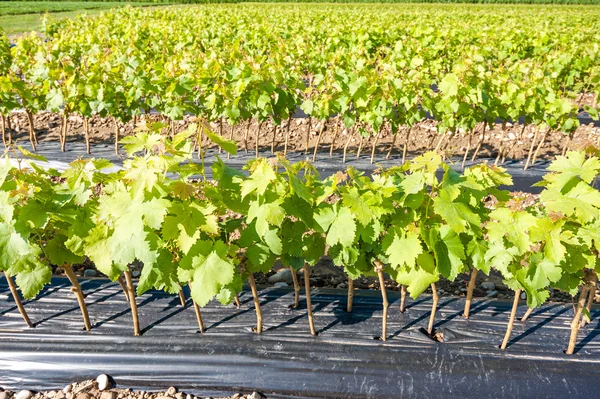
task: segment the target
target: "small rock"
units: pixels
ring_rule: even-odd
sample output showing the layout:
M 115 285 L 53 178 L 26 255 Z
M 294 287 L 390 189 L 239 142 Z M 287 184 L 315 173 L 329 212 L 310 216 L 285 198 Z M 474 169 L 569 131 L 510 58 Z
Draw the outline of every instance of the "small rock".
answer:
M 192 395 L 191 394 L 187 394 L 186 397 L 186 399 L 193 399 Z
M 483 290 L 490 291 L 494 291 L 496 288 L 496 284 L 490 281 L 486 281 L 482 283 L 481 282 L 480 286 Z
M 341 283 L 337 285 L 336 288 L 347 288 L 347 283 Z
M 172 386 L 167 389 L 166 394 L 172 396 L 176 394 L 177 392 L 177 388 L 176 388 Z
M 251 394 L 247 396 L 247 399 L 262 399 L 266 397 L 260 393 L 255 391 Z
M 71 392 L 70 392 L 66 394 L 66 398 L 68 399 L 72 399 L 74 398 L 74 394 Z
M 232 398 L 233 399 L 238 399 L 242 397 L 243 396 L 239 393 L 237 393 L 233 395 Z
M 140 274 L 141 274 L 139 270 L 133 270 L 132 273 L 132 277 L 136 278 L 140 276 Z
M 62 391 L 58 391 L 53 399 L 65 399 L 66 396 L 64 392 L 61 390 Z
M 178 399 L 184 399 L 185 397 L 183 393 L 179 392 L 180 393 L 175 394 L 175 398 Z
M 28 390 L 21 390 L 15 395 L 15 399 L 29 399 L 33 397 L 33 392 L 32 392 Z
M 283 269 L 268 278 L 269 283 L 270 283 L 274 284 L 283 282 L 284 283 L 292 283 L 293 281 L 292 275 L 290 270 L 288 269 Z
M 526 293 L 524 292 L 522 292 L 520 296 L 520 297 L 522 300 L 526 299 Z
M 1 393 L 0 391 L 0 399 L 10 399 L 11 395 L 7 392 L 6 391 L 2 391 Z
M 49 391 L 46 393 L 46 397 L 53 399 L 56 396 L 57 392 L 58 391 Z
M 79 393 L 74 397 L 77 399 L 90 399 L 90 395 L 86 393 Z
M 490 298 L 494 298 L 498 297 L 498 291 L 494 290 L 490 290 L 492 291 L 488 291 L 486 297 Z
M 73 388 L 73 386 L 72 385 L 68 385 L 63 388 L 62 392 L 66 394 L 67 393 L 71 392 Z
M 86 269 L 84 272 L 84 277 L 96 277 L 97 275 L 97 271 L 93 269 Z
M 101 393 L 100 398 L 101 399 L 116 399 L 117 397 L 117 393 L 112 391 L 105 391 Z
M 97 377 L 96 381 L 98 388 L 98 390 L 102 391 L 107 389 L 111 389 L 113 386 L 111 379 L 108 375 L 104 374 L 102 374 Z
M 288 284 L 284 282 L 278 282 L 274 284 L 274 287 L 288 287 Z

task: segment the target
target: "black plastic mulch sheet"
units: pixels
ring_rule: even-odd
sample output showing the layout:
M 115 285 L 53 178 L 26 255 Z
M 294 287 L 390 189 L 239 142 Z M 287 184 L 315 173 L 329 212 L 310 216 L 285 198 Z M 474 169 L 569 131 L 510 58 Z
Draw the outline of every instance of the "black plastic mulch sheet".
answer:
M 507 352 L 499 351 L 509 313 L 510 301 L 474 300 L 470 321 L 461 317 L 465 299 L 441 297 L 435 329 L 443 334 L 445 342 L 435 342 L 422 332 L 428 322 L 431 298 L 425 296 L 409 303 L 405 314 L 398 313 L 398 293 L 389 293 L 391 301 L 387 342 L 377 341 L 381 326 L 381 299 L 378 291 L 356 291 L 353 314 L 345 313 L 346 294 L 344 290 L 314 289 L 312 298 L 318 337 L 309 334 L 304 297 L 299 309 L 289 309 L 294 294 L 289 288 L 267 288 L 260 291 L 265 327 L 261 336 L 252 332 L 255 316 L 251 294 L 241 293 L 242 308 L 214 303 L 202 310 L 207 332 L 199 335 L 191 300 L 182 308 L 177 296 L 152 291 L 138 298 L 142 337 L 132 337 L 131 313 L 119 285 L 101 279 L 81 280 L 94 329 L 85 333 L 77 302 L 66 279 L 57 278 L 35 299 L 24 304 L 37 328 L 25 329 L 4 280 L 0 280 L 0 386 L 5 389 L 51 389 L 106 373 L 112 376 L 120 386 L 148 390 L 160 390 L 172 385 L 184 391 L 207 395 L 260 391 L 270 397 L 353 398 L 428 398 L 433 397 L 524 398 L 581 396 L 596 397 L 600 388 L 600 326 L 597 319 L 581 330 L 575 356 L 564 355 L 573 311 L 571 304 L 548 304 L 535 311 L 527 323 L 517 322 Z M 522 316 L 526 308 L 523 300 L 518 312 Z

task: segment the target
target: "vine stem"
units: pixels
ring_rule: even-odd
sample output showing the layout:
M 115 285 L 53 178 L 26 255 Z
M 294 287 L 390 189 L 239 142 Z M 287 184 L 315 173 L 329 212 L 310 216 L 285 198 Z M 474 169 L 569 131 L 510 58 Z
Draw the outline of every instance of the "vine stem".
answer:
M 29 137 L 32 148 L 35 153 L 36 150 L 37 139 L 36 134 L 34 128 L 34 118 L 32 113 L 30 110 L 26 110 L 27 120 L 28 118 L 29 133 Z
M 2 140 L 3 144 L 6 148 L 7 145 L 6 134 L 6 119 L 4 115 L 0 115 L 1 123 L 1 128 Z
M 400 313 L 404 313 L 405 311 L 406 298 L 407 294 L 407 289 L 406 285 L 401 285 L 401 294 L 400 309 Z
M 118 122 L 116 118 L 113 118 L 114 122 L 115 144 L 115 153 L 118 157 L 119 153 L 118 151 L 119 139 L 119 129 Z
M 184 306 L 185 308 L 186 299 L 185 294 L 182 287 L 181 286 L 178 294 L 180 301 L 181 306 Z
M 264 121 L 260 121 L 259 123 L 257 132 L 255 138 L 255 157 L 258 158 L 259 156 L 259 139 L 261 130 L 264 123 Z
M 127 287 L 123 279 L 122 275 L 120 275 L 117 280 L 117 281 L 124 293 L 127 301 L 129 302 L 129 293 L 127 289 Z
M 436 286 L 435 282 L 431 284 L 432 294 L 432 308 L 430 317 L 427 331 L 429 335 L 432 335 L 433 331 L 433 327 L 435 319 L 438 304 L 439 298 L 436 287 Z
M 534 309 L 534 308 L 529 307 L 524 315 L 521 319 L 521 322 L 526 322 L 532 313 Z
M 382 127 L 381 126 L 378 130 L 376 136 L 375 134 L 375 139 L 373 144 L 372 147 L 370 162 L 372 164 L 374 163 L 374 159 L 377 145 L 379 140 Z
M 241 307 L 241 303 L 239 297 L 240 296 L 236 293 L 234 297 L 234 302 L 237 309 L 239 309 Z
M 312 304 L 310 286 L 310 267 L 306 262 L 303 269 L 304 273 L 305 293 L 309 324 L 311 335 L 315 336 L 317 335 L 315 330 L 314 323 L 312 308 Z
M 130 270 L 126 270 L 124 273 L 127 287 L 128 291 L 128 295 L 130 306 L 132 313 L 133 324 L 134 330 L 134 336 L 139 336 L 140 332 L 138 312 L 135 292 L 133 284 L 131 272 Z
M 222 137 L 223 137 L 223 118 L 219 118 L 219 136 Z M 222 148 L 223 147 L 219 146 L 218 153 L 221 154 L 222 152 Z
M 89 123 L 89 118 L 84 116 L 83 121 L 84 129 L 84 133 L 86 148 L 86 152 L 88 155 L 91 154 L 90 136 Z
M 193 305 L 195 312 L 197 321 L 200 333 L 204 333 L 205 329 L 201 312 L 200 308 L 196 301 L 192 298 Z M 190 280 L 188 283 L 191 291 L 192 288 L 192 283 Z
M 524 167 L 524 170 L 527 170 L 529 166 L 530 162 L 532 156 L 539 132 L 539 128 L 536 127 L 533 139 L 531 145 L 528 155 L 526 163 Z
M 325 128 L 325 120 L 323 120 L 321 125 L 319 131 L 316 144 L 314 149 L 312 161 L 315 162 L 316 160 L 318 148 L 322 138 L 323 132 Z
M 447 133 L 443 133 L 445 134 L 442 134 L 434 150 L 436 152 L 438 152 L 447 135 Z
M 23 305 L 15 283 L 12 278 L 8 275 L 5 270 L 4 274 L 9 286 L 12 295 L 18 310 L 22 317 L 25 322 L 29 328 L 34 327 Z
M 354 288 L 354 280 L 350 277 L 348 277 L 348 285 L 347 306 L 347 313 L 351 313 L 353 308 Z
M 333 154 L 334 146 L 339 133 L 340 121 L 340 116 L 339 113 L 335 120 L 334 136 L 333 137 L 330 148 L 330 153 L 329 151 L 330 158 Z
M 407 132 L 404 145 L 402 157 L 402 164 L 404 164 L 405 163 L 408 150 L 410 135 L 412 131 L 413 127 L 414 126 L 410 126 Z
M 487 127 L 487 123 L 485 122 L 483 122 L 483 126 L 482 137 L 479 141 L 474 153 L 471 159 L 472 162 L 475 161 L 483 143 L 485 142 L 486 136 L 485 137 Z
M 573 354 L 575 347 L 580 326 L 580 322 L 583 311 L 586 301 L 589 288 L 588 283 L 582 287 L 582 288 L 575 312 L 575 314 L 570 326 L 571 332 L 568 346 L 566 354 Z
M 234 140 L 234 135 L 235 127 L 232 123 L 230 131 L 229 140 L 232 141 Z M 227 158 L 228 159 L 232 158 L 231 157 L 231 155 L 228 151 Z M 237 148 L 237 144 L 236 142 L 236 146 Z
M 533 158 L 531 164 L 533 166 L 535 164 L 540 151 L 543 146 L 548 135 L 550 131 L 548 128 L 544 133 L 540 142 L 533 156 Z
M 588 295 L 587 300 L 586 309 L 588 313 L 591 311 L 591 307 L 592 307 L 595 296 L 595 286 L 593 290 L 591 287 L 588 291 Z M 588 323 L 588 320 L 584 317 L 581 322 L 581 327 L 585 327 Z
M 291 266 L 289 269 L 291 273 L 292 277 L 295 296 L 293 307 L 293 308 L 297 308 L 299 305 L 299 301 L 300 287 L 298 281 L 297 275 L 295 269 Z
M 276 136 L 277 130 L 277 125 L 275 124 L 273 124 L 273 132 L 271 146 L 271 151 L 274 155 L 275 151 Z
M 386 342 L 387 338 L 387 320 L 389 304 L 387 297 L 387 295 L 383 273 L 383 265 L 376 259 L 375 263 L 380 285 L 381 294 L 382 298 L 383 306 L 382 327 L 382 331 L 381 340 Z
M 467 294 L 466 299 L 463 316 L 468 319 L 469 318 L 472 299 L 473 295 L 473 291 L 475 286 L 477 274 L 478 274 L 478 269 L 473 267 L 467 289 Z
M 308 126 L 306 131 L 305 146 L 305 155 L 308 155 L 309 147 L 310 134 L 312 127 L 312 119 L 309 115 L 308 118 Z
M 71 266 L 66 264 L 62 266 L 68 278 L 73 286 L 71 291 L 75 293 L 83 318 L 86 331 L 91 331 L 91 325 L 86 304 L 84 295 L 80 285 L 76 276 Z
M 252 118 L 249 118 L 247 123 L 244 135 L 244 148 L 246 153 L 248 153 L 248 143 L 249 133 L 252 121 Z
M 507 328 L 504 338 L 500 347 L 501 350 L 505 350 L 508 344 L 511 335 L 515 320 L 518 306 L 519 298 L 520 300 L 521 289 L 516 289 L 515 294 Z
M 68 129 L 68 120 L 69 116 L 68 113 L 65 113 L 64 116 L 62 131 L 61 147 L 61 151 L 64 152 L 66 151 L 66 141 Z
M 346 163 L 347 150 L 350 143 L 355 130 L 354 127 L 352 127 L 349 133 L 349 135 L 343 150 L 343 163 Z
M 399 134 L 399 132 L 396 133 L 392 135 L 392 142 L 388 151 L 385 158 L 386 160 L 390 158 L 391 155 L 396 141 Z
M 508 122 L 504 121 L 502 127 L 502 132 L 501 134 L 499 148 L 497 156 L 494 163 L 494 166 L 497 166 L 499 161 L 501 158 L 503 154 L 504 148 L 504 139 L 506 132 L 506 127 L 507 123 Z
M 257 325 L 255 329 L 258 334 L 262 333 L 263 327 L 263 323 L 262 312 L 261 308 L 257 289 L 253 273 L 250 273 L 248 279 L 249 285 L 250 285 L 253 296 L 257 321 Z
M 364 140 L 364 138 L 359 132 L 360 137 L 359 144 L 357 151 L 356 158 L 359 159 L 361 154 Z
M 560 155 L 564 156 L 570 148 L 575 132 L 576 131 L 569 133 L 568 136 L 567 140 L 564 145 L 562 150 L 562 154 Z
M 473 132 L 471 131 L 468 136 L 468 141 L 467 148 L 466 148 L 462 163 L 462 169 L 464 170 L 467 158 L 471 148 Z
M 290 115 L 288 119 L 288 123 L 287 123 L 285 136 L 284 149 L 284 157 L 287 156 L 287 151 L 289 142 L 289 138 L 290 130 L 292 122 L 292 116 Z

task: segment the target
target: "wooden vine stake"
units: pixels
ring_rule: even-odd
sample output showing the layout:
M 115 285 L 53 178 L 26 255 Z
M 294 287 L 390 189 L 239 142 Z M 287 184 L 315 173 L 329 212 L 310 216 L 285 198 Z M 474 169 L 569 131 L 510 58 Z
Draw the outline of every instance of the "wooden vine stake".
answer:
M 340 125 L 340 115 L 338 115 L 335 120 L 334 134 L 333 137 L 330 147 L 330 153 L 329 151 L 330 158 L 333 154 L 334 148 L 335 147 L 335 143 L 339 133 Z
M 289 141 L 290 130 L 292 122 L 292 117 L 290 114 L 290 116 L 287 123 L 285 136 L 284 151 L 284 156 L 287 156 L 287 152 Z
M 526 163 L 524 167 L 524 170 L 527 170 L 529 166 L 531 159 L 535 146 L 539 132 L 539 128 L 536 127 L 533 139 L 531 145 L 528 155 Z
M 432 294 L 432 308 L 427 331 L 429 335 L 433 335 L 433 327 L 435 319 L 438 304 L 439 298 L 436 287 L 436 286 L 435 282 L 431 284 Z
M 348 148 L 355 130 L 354 127 L 350 130 L 350 131 L 345 145 L 343 151 L 343 163 L 346 163 L 347 151 Z
M 255 281 L 253 273 L 250 273 L 248 279 L 249 285 L 250 285 L 253 296 L 257 321 L 257 325 L 255 329 L 256 333 L 260 334 L 263 329 L 263 323 L 262 312 L 258 292 Z
M 550 131 L 550 129 L 546 129 L 538 146 L 534 154 L 531 164 L 532 166 L 535 164 L 540 151 L 543 146 L 548 135 Z
M 7 141 L 6 134 L 6 119 L 4 115 L 0 115 L 1 121 L 1 127 L 2 141 L 4 146 L 6 147 L 8 143 Z
M 375 270 L 378 276 L 382 298 L 383 305 L 382 328 L 381 340 L 386 342 L 387 336 L 387 320 L 389 304 L 387 297 L 387 295 L 383 273 L 384 265 L 378 260 L 374 261 L 375 266 Z
M 205 329 L 201 312 L 200 308 L 196 301 L 195 301 L 192 296 L 192 300 L 195 312 L 200 333 L 204 333 Z M 191 291 L 192 288 L 192 283 L 190 280 L 188 283 Z M 236 296 L 237 298 L 237 293 Z
M 511 335 L 515 320 L 519 301 L 521 293 L 521 289 L 516 289 L 512 307 L 506 332 L 504 338 L 500 347 L 500 349 L 505 350 L 508 344 Z
M 483 122 L 483 128 L 482 135 L 481 139 L 478 142 L 478 144 L 473 155 L 471 159 L 472 162 L 475 161 L 483 143 L 485 142 L 486 138 L 485 134 L 486 134 L 487 123 L 485 122 Z
M 312 128 L 312 119 L 309 115 L 308 118 L 308 124 L 306 132 L 305 143 L 305 152 L 304 150 L 305 155 L 308 155 L 309 147 L 310 135 Z
M 118 148 L 119 142 L 119 132 L 120 134 L 118 122 L 116 118 L 112 118 L 114 119 L 114 124 L 115 142 L 115 153 L 118 157 L 119 153 L 119 146 Z
M 591 290 L 595 292 L 596 287 L 596 283 L 595 276 L 590 272 L 586 270 L 586 284 L 582 288 L 578 301 L 577 306 L 575 309 L 575 314 L 570 326 L 571 332 L 568 347 L 565 353 L 568 354 L 573 354 L 576 346 L 577 338 L 578 333 L 581 326 L 581 319 L 588 295 L 589 291 Z
M 468 142 L 467 147 L 464 154 L 461 167 L 464 170 L 467 158 L 471 148 L 472 142 L 473 133 L 471 130 L 468 135 Z
M 263 124 L 264 124 L 264 121 L 260 121 L 257 132 L 255 138 L 255 157 L 258 158 L 259 156 L 259 139 Z
M 351 313 L 353 308 L 354 288 L 354 280 L 350 277 L 348 277 L 348 284 L 347 305 L 347 313 Z
M 80 285 L 78 281 L 77 277 L 73 271 L 72 267 L 66 264 L 62 266 L 68 278 L 73 286 L 71 290 L 75 295 L 77 299 L 84 321 L 86 331 L 91 331 L 91 325 L 86 304 L 84 295 Z
M 476 283 L 476 278 L 478 273 L 478 269 L 477 268 L 473 268 L 468 285 L 467 290 L 467 294 L 466 299 L 463 316 L 468 319 L 470 314 L 471 304 L 473 295 L 473 291 Z
M 377 145 L 379 140 L 382 127 L 380 127 L 377 132 L 375 136 L 375 138 L 372 147 L 370 162 L 372 164 L 374 163 L 374 159 Z
M 497 166 L 499 162 L 503 155 L 504 149 L 504 140 L 506 132 L 507 123 L 505 120 L 502 125 L 501 136 L 499 141 L 500 141 L 498 153 L 493 166 Z
M 18 310 L 22 317 L 25 322 L 29 328 L 34 327 L 23 305 L 15 283 L 12 278 L 8 275 L 5 270 L 4 274 L 9 286 L 12 295 Z
M 252 121 L 252 119 L 250 118 L 247 123 L 244 135 L 244 148 L 246 153 L 248 153 L 248 143 L 249 133 Z
M 392 142 L 387 153 L 385 158 L 386 160 L 389 159 L 392 153 L 397 137 L 399 134 L 399 132 L 396 132 L 395 135 L 392 131 L 393 135 L 392 138 Z
M 271 146 L 271 153 L 274 154 L 275 152 L 276 137 L 277 129 L 277 125 L 275 124 L 273 124 L 273 130 Z
M 234 302 L 237 309 L 239 309 L 241 307 L 241 303 L 239 297 L 240 296 L 236 293 L 234 297 Z
M 318 133 L 317 140 L 314 150 L 313 155 L 312 161 L 314 162 L 316 161 L 318 149 L 320 144 L 325 127 L 325 120 L 323 120 L 322 122 L 321 120 L 321 125 Z
M 178 294 L 181 306 L 185 307 L 186 301 L 185 292 L 184 294 L 183 287 L 180 287 L 179 293 Z
M 136 300 L 135 290 L 133 284 L 131 272 L 132 271 L 128 270 L 124 272 L 128 293 L 128 297 L 130 306 L 132 313 L 133 324 L 134 330 L 134 336 L 139 336 L 140 332 L 138 312 Z
M 535 308 L 528 308 L 528 309 L 524 315 L 521 319 L 522 322 L 526 322 L 530 316 L 534 309 Z
M 89 156 L 91 153 L 90 137 L 89 122 L 89 118 L 85 117 L 83 119 L 83 125 L 84 133 L 86 148 L 86 152 Z
M 69 116 L 66 112 L 63 116 L 63 122 L 61 132 L 61 151 L 64 152 L 66 151 L 66 141 L 68 129 L 68 120 Z
M 122 275 L 120 275 L 117 280 L 118 283 L 123 291 L 127 301 L 129 302 L 129 293 L 127 287 L 125 283 Z
M 291 306 L 296 309 L 299 305 L 299 300 L 300 288 L 297 277 L 296 270 L 292 267 L 289 268 L 292 276 L 294 290 L 295 294 L 294 304 Z
M 306 262 L 303 269 L 304 273 L 305 293 L 307 310 L 308 314 L 309 324 L 311 335 L 315 336 L 317 335 L 315 330 L 313 317 L 312 306 L 311 294 L 310 287 L 310 267 Z
M 231 127 L 229 138 L 230 141 L 233 141 L 234 139 L 234 135 L 235 127 L 233 124 Z M 231 155 L 228 151 L 227 158 L 228 159 L 230 159 Z

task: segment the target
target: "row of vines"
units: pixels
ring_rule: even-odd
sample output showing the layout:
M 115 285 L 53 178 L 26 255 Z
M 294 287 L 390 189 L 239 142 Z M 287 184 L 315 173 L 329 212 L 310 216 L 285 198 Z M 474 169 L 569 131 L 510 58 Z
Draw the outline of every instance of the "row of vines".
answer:
M 315 334 L 310 298 L 310 267 L 327 254 L 348 276 L 348 311 L 352 311 L 353 280 L 363 276 L 378 276 L 383 300 L 382 340 L 386 340 L 388 304 L 384 279 L 384 272 L 402 285 L 402 311 L 407 293 L 415 299 L 430 287 L 434 295 L 428 331 L 432 335 L 437 305 L 436 283 L 442 276 L 453 281 L 459 273 L 472 273 L 464 315 L 468 317 L 476 274 L 497 270 L 516 295 L 502 349 L 507 347 L 521 292 L 526 292 L 528 306 L 533 309 L 546 302 L 551 287 L 578 297 L 567 353 L 573 353 L 580 325 L 589 320 L 600 264 L 600 192 L 595 187 L 600 171 L 600 157 L 572 151 L 554 160 L 540 185 L 544 188 L 539 200 L 527 206 L 499 186 L 513 184 L 504 168 L 482 164 L 466 168 L 461 175 L 449 167 L 436 152 L 429 152 L 403 164 L 366 176 L 352 167 L 323 180 L 308 161 L 292 165 L 284 158 L 256 159 L 245 165 L 246 173 L 230 168 L 220 160 L 212 165 L 210 179 L 202 162 L 193 162 L 197 135 L 206 135 L 230 154 L 236 151 L 235 143 L 221 138 L 203 122 L 171 137 L 159 133 L 164 125 L 160 123 L 140 127 L 136 135 L 122 139 L 129 155 L 122 169 L 110 172 L 111 163 L 101 159 L 76 159 L 63 173 L 38 167 L 35 163 L 45 159 L 20 147 L 10 146 L 0 164 L 0 271 L 4 272 L 25 321 L 31 324 L 17 291 L 17 285 L 26 298 L 34 298 L 51 279 L 53 265 L 62 267 L 73 284 L 88 331 L 91 327 L 83 293 L 72 268 L 89 258 L 100 272 L 123 285 L 132 309 L 135 335 L 140 333 L 135 297 L 153 288 L 176 294 L 189 285 L 200 330 L 204 331 L 201 308 L 215 298 L 224 305 L 235 301 L 246 280 L 252 289 L 257 317 L 256 332 L 261 333 L 263 324 L 254 272 L 269 272 L 277 258 L 294 272 L 304 271 L 311 334 Z M 135 292 L 129 267 L 134 261 L 144 264 Z M 301 291 L 295 282 L 296 306 Z
M 496 123 L 501 123 L 503 138 L 508 122 L 522 122 L 521 137 L 528 125 L 535 132 L 527 159 L 535 158 L 550 133 L 561 132 L 566 136 L 562 154 L 569 150 L 573 135 L 580 123 L 577 117 L 583 109 L 597 120 L 600 71 L 600 8 L 521 7 L 516 10 L 500 6 L 481 7 L 465 5 L 251 5 L 219 5 L 149 9 L 123 8 L 95 17 L 47 22 L 42 33 L 19 36 L 11 46 L 6 36 L 0 39 L 0 109 L 4 144 L 12 142 L 7 130 L 12 112 L 26 112 L 29 125 L 29 138 L 34 149 L 38 139 L 34 125 L 36 115 L 45 110 L 62 115 L 60 143 L 64 152 L 69 132 L 69 115 L 84 118 L 83 129 L 89 146 L 89 119 L 96 115 L 113 120 L 116 152 L 124 123 L 137 122 L 142 114 L 159 113 L 170 125 L 189 114 L 203 120 L 247 129 L 256 121 L 260 133 L 267 122 L 289 132 L 290 121 L 300 108 L 309 118 L 304 149 L 308 154 L 311 128 L 319 126 L 314 152 L 315 158 L 326 121 L 334 121 L 332 144 L 347 147 L 350 139 L 372 139 L 371 160 L 383 129 L 392 133 L 398 149 L 405 155 L 412 129 L 426 118 L 435 120 L 438 134 L 428 147 L 443 150 L 456 136 L 469 137 L 463 157 L 475 159 Z M 339 133 L 345 129 L 350 132 L 344 144 Z M 509 148 L 499 148 L 499 156 L 505 155 Z M 248 148 L 248 132 L 243 144 Z M 222 137 L 230 134 L 221 128 Z

